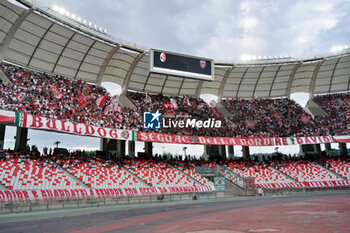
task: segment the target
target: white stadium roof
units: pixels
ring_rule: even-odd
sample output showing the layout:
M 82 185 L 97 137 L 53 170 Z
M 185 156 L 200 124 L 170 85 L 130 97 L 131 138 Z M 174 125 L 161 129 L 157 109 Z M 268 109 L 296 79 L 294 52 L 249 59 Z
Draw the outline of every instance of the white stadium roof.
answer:
M 152 73 L 148 73 L 149 60 L 147 51 L 126 45 L 102 36 L 98 33 L 94 34 L 56 16 L 48 11 L 29 5 L 21 7 L 5 0 L 0 0 L 0 59 L 41 71 L 64 76 L 75 79 L 79 79 L 98 84 L 108 81 L 121 85 L 124 90 L 130 90 L 177 95 L 188 95 L 213 94 L 224 98 L 228 97 L 239 98 L 251 98 L 255 95 L 261 97 L 284 97 L 296 92 L 308 92 L 312 94 L 319 94 L 346 91 L 350 91 L 350 54 L 304 60 L 284 61 L 271 63 L 247 64 L 222 64 L 216 63 L 214 71 L 215 81 L 206 81 Z

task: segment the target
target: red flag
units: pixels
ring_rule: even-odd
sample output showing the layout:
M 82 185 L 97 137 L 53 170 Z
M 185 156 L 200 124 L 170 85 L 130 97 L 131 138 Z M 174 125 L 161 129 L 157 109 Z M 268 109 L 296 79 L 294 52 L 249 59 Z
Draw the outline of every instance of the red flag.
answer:
M 175 116 L 175 109 L 172 103 L 164 103 L 163 106 L 164 104 L 164 108 L 168 116 Z
M 106 94 L 105 95 L 100 97 L 96 99 L 96 102 L 95 102 L 97 106 L 102 107 L 103 107 L 108 97 L 108 93 Z
M 152 100 L 150 96 L 146 93 L 145 94 L 145 102 L 148 103 L 152 103 Z
M 213 114 L 215 119 L 218 119 L 223 116 L 222 115 L 217 109 L 218 108 L 210 108 L 210 109 Z
M 217 103 L 215 100 L 212 100 L 209 104 L 210 107 L 212 108 L 216 107 Z
M 257 123 L 256 121 L 252 121 L 247 119 L 246 122 L 247 127 L 250 128 L 254 128 Z
M 15 117 L 3 115 L 0 115 L 0 124 L 4 124 L 13 123 L 15 122 Z
M 85 96 L 87 96 L 91 94 L 91 90 L 90 86 L 86 83 L 83 85 L 82 94 Z
M 60 99 L 64 96 L 59 92 L 58 88 L 54 85 L 51 85 L 51 89 L 55 97 L 55 98 Z
M 302 115 L 300 119 L 300 121 L 304 123 L 305 124 L 306 124 L 310 121 L 311 117 L 312 116 L 306 115 Z
M 79 95 L 78 99 L 79 105 L 82 107 L 86 105 L 87 103 L 86 99 L 84 97 L 80 92 L 79 90 L 78 92 L 78 97 Z

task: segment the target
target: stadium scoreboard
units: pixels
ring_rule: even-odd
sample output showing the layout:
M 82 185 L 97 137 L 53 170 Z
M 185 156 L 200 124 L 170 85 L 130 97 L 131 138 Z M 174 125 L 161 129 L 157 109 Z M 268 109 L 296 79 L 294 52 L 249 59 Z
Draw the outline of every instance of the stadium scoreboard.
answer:
M 181 77 L 198 79 L 210 81 L 214 81 L 214 61 L 211 59 L 192 56 L 186 55 L 165 51 L 151 49 L 149 54 L 150 64 L 149 68 L 149 72 L 154 73 L 158 73 L 177 76 L 181 76 Z

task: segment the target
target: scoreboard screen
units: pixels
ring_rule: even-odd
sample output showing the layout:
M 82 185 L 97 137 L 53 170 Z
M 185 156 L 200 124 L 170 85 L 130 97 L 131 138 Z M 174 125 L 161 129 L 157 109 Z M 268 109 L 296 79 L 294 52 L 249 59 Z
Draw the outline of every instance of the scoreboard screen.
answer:
M 164 51 L 156 50 L 152 49 L 150 52 L 150 63 L 149 71 L 153 73 L 159 73 L 190 78 L 200 79 L 210 81 L 214 80 L 214 61 L 211 59 L 197 57 L 185 55 Z

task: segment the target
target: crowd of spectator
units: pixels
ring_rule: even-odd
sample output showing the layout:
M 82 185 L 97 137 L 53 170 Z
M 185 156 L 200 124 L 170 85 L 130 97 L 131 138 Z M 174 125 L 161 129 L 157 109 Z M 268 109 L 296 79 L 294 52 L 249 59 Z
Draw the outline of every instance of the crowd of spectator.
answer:
M 328 126 L 329 131 L 331 135 L 350 135 L 350 93 L 348 92 L 346 93 L 340 93 L 324 95 L 317 96 L 313 98 L 314 102 L 318 104 L 326 113 L 328 115 L 322 116 L 316 116 L 315 118 L 323 127 Z
M 121 129 L 138 129 L 140 120 L 133 109 L 123 108 L 120 112 L 116 113 L 104 112 L 105 108 L 110 104 L 112 97 L 109 96 L 101 108 L 96 103 L 96 99 L 103 96 L 108 92 L 104 88 L 79 80 L 70 79 L 55 75 L 50 75 L 45 73 L 37 72 L 13 65 L 6 64 L 2 64 L 1 68 L 12 84 L 0 86 L 0 109 L 14 111 L 22 112 L 54 119 L 65 120 L 73 122 L 89 124 L 90 125 Z M 80 98 L 84 98 L 86 105 L 79 104 Z M 88 90 L 89 94 L 83 95 L 83 88 Z M 59 98 L 53 90 L 57 87 Z
M 311 117 L 301 106 L 288 98 L 272 99 L 261 99 L 257 98 L 249 100 L 239 99 L 226 99 L 221 102 L 230 112 L 231 116 L 225 117 L 218 115 L 201 98 L 185 96 L 184 97 L 149 94 L 137 92 L 127 92 L 126 94 L 136 107 L 132 108 L 126 107 L 111 111 L 106 109 L 112 104 L 113 97 L 109 95 L 101 106 L 96 102 L 108 93 L 104 88 L 79 80 L 69 79 L 61 76 L 48 74 L 34 71 L 21 67 L 3 63 L 0 68 L 10 80 L 10 84 L 0 83 L 0 109 L 28 113 L 34 115 L 103 127 L 145 131 L 150 131 L 143 128 L 143 112 L 159 110 L 163 116 L 169 115 L 164 104 L 171 104 L 174 115 L 168 119 L 179 120 L 194 119 L 199 120 L 216 119 L 222 122 L 221 128 L 204 128 L 189 127 L 181 128 L 177 127 L 163 128 L 152 130 L 154 132 L 182 135 L 222 137 L 295 137 L 333 135 L 350 135 L 350 94 L 335 94 L 315 97 L 314 100 L 327 112 L 326 116 Z M 81 105 L 82 97 L 86 104 Z
M 240 99 L 226 99 L 221 102 L 229 111 L 233 115 L 227 118 L 232 128 L 232 136 L 239 137 L 288 137 L 292 136 L 296 137 L 315 136 L 340 135 L 346 135 L 350 133 L 346 127 L 349 121 L 345 116 L 347 114 L 338 112 L 330 116 L 323 116 L 312 118 L 312 116 L 305 112 L 301 106 L 292 100 L 287 98 L 282 98 L 278 99 L 252 99 L 248 100 Z M 339 102 L 337 101 L 332 101 L 334 106 Z

